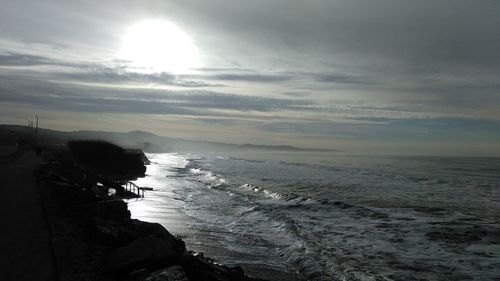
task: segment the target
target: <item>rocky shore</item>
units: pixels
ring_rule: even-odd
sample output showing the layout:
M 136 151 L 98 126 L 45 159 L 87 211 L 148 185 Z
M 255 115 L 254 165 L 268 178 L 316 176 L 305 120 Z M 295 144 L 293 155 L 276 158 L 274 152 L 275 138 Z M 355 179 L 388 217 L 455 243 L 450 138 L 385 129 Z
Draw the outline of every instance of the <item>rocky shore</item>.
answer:
M 230 267 L 219 264 L 201 254 L 188 251 L 184 242 L 174 236 L 160 224 L 145 222 L 132 218 L 125 202 L 121 198 L 128 195 L 119 188 L 115 194 L 109 195 L 109 188 L 117 189 L 117 184 L 112 182 L 81 165 L 69 156 L 45 155 L 45 161 L 37 171 L 37 179 L 41 191 L 50 228 L 53 253 L 56 263 L 59 280 L 157 280 L 241 281 L 260 280 L 245 275 L 241 267 Z

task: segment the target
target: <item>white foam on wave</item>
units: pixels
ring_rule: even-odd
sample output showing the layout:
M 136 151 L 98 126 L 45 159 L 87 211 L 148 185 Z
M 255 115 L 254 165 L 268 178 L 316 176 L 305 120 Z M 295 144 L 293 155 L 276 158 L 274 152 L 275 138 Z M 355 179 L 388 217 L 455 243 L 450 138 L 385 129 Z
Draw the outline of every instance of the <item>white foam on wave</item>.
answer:
M 212 188 L 219 187 L 227 183 L 226 179 L 214 172 L 209 170 L 206 170 L 198 168 L 192 168 L 188 170 L 191 174 L 195 175 L 195 179 L 207 185 L 207 187 Z
M 311 200 L 310 198 L 301 196 L 298 195 L 290 192 L 286 193 L 281 193 L 272 191 L 265 188 L 250 184 L 244 184 L 240 186 L 240 189 L 251 191 L 255 192 L 253 193 L 258 193 L 264 197 L 276 200 L 291 201 L 295 200 L 294 201 L 298 202 L 302 201 Z
M 196 221 L 190 224 L 199 234 L 200 244 L 218 245 L 214 253 L 225 262 L 256 263 L 264 261 L 277 266 L 285 265 L 312 280 L 396 280 L 404 280 L 414 277 L 416 271 L 422 279 L 439 280 L 448 277 L 457 279 L 461 277 L 479 280 L 487 279 L 499 270 L 490 268 L 492 258 L 465 252 L 457 244 L 440 241 L 430 241 L 425 234 L 444 230 L 450 223 L 469 216 L 447 209 L 447 205 L 440 208 L 427 208 L 423 203 L 432 202 L 423 196 L 446 197 L 448 204 L 463 194 L 454 194 L 453 190 L 467 191 L 469 185 L 486 194 L 498 185 L 490 182 L 484 188 L 466 179 L 455 179 L 445 182 L 428 174 L 411 176 L 383 171 L 363 169 L 329 169 L 305 165 L 289 165 L 264 162 L 245 162 L 235 159 L 223 159 L 215 157 L 193 159 L 182 168 L 176 170 L 180 197 L 185 202 L 184 211 Z M 491 272 L 482 271 L 476 267 L 479 263 Z M 474 245 L 468 248 L 476 252 L 482 250 Z M 483 222 L 473 223 L 487 225 L 483 217 Z M 343 199 L 342 195 L 355 200 Z M 463 220 L 460 225 L 468 224 Z M 446 275 L 453 271 L 455 275 Z M 359 199 L 366 201 L 352 202 Z

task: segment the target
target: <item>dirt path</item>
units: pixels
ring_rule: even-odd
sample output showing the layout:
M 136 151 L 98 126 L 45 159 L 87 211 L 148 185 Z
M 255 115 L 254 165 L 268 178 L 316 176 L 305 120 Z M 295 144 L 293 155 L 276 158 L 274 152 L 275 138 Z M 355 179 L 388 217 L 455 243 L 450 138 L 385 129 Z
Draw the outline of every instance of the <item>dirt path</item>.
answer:
M 16 280 L 22 281 L 26 280 L 38 280 L 42 281 L 55 280 L 56 273 L 51 253 L 49 232 L 42 206 L 40 192 L 35 180 L 34 171 L 38 164 L 38 160 L 31 151 L 5 161 L 0 161 L 0 279 L 5 281 Z

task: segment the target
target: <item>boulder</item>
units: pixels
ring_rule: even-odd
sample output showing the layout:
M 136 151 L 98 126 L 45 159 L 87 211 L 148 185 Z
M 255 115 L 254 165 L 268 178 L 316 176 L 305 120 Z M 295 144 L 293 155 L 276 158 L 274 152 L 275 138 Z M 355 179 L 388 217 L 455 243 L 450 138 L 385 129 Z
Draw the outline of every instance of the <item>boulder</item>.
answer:
M 213 259 L 206 258 L 201 254 L 196 254 L 192 252 L 186 252 L 182 257 L 182 266 L 187 275 L 190 280 L 205 281 L 256 281 L 261 280 L 245 276 L 244 272 L 242 268 L 238 266 L 234 267 L 229 267 L 224 265 L 216 264 Z
M 125 245 L 129 243 L 133 240 L 128 236 L 122 234 L 122 225 L 119 221 L 109 220 L 103 220 L 98 218 L 94 220 L 93 224 L 95 228 L 96 233 L 107 242 L 114 245 Z
M 170 267 L 153 272 L 149 277 L 144 280 L 146 281 L 189 281 L 189 280 L 181 266 L 176 265 Z
M 94 202 L 90 203 L 85 206 L 86 211 L 89 216 L 94 218 L 98 218 L 106 220 L 125 220 L 130 219 L 131 215 L 126 203 L 121 200 L 112 200 L 106 201 Z
M 110 271 L 120 273 L 129 273 L 137 269 L 145 268 L 154 270 L 160 268 L 178 263 L 182 253 L 179 249 L 177 240 L 164 239 L 152 236 L 138 239 L 126 246 L 111 251 L 107 258 L 107 269 Z
M 176 238 L 162 226 L 157 223 L 153 223 L 145 222 L 135 219 L 128 220 L 124 221 L 108 220 L 96 219 L 94 222 L 97 232 L 104 238 L 110 242 L 117 245 L 125 245 L 131 243 L 131 242 L 140 238 L 150 236 L 175 241 L 177 245 L 178 250 L 182 252 L 185 250 L 185 243 L 181 240 Z
M 146 222 L 135 219 L 131 219 L 126 225 L 127 229 L 131 235 L 136 238 L 148 236 L 153 236 L 165 239 L 174 240 L 178 243 L 181 248 L 184 248 L 184 241 L 177 239 L 166 229 L 158 223 L 154 223 Z

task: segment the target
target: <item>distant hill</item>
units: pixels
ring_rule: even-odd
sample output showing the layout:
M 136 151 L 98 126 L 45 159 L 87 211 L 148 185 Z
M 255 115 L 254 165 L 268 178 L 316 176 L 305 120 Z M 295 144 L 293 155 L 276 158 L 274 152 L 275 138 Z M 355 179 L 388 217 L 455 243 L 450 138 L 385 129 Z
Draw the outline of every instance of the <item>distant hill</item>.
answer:
M 196 141 L 165 137 L 142 131 L 133 131 L 124 133 L 120 132 L 96 131 L 89 131 L 87 130 L 66 132 L 40 128 L 39 131 L 39 138 L 41 142 L 54 143 L 64 143 L 71 140 L 100 140 L 107 141 L 129 148 L 134 148 L 141 149 L 146 152 L 197 152 L 201 151 L 205 152 L 226 151 L 257 150 L 274 151 L 319 152 L 334 151 L 336 150 L 318 149 L 302 148 L 284 145 L 267 145 L 245 144 L 241 145 L 218 142 Z M 26 130 L 26 126 L 12 125 L 0 125 L 1 129 L 15 132 L 19 134 L 25 134 Z

